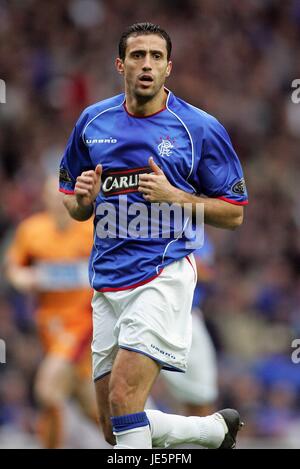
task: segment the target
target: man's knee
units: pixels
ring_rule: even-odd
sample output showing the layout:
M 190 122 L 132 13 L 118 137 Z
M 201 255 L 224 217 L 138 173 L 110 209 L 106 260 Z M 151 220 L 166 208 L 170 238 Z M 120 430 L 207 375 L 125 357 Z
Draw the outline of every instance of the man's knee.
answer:
M 49 382 L 43 381 L 38 379 L 35 384 L 34 393 L 35 391 L 35 396 L 37 400 L 42 406 L 47 407 L 55 407 L 59 406 L 63 403 L 65 398 L 64 393 L 60 391 L 58 387 L 51 386 Z
M 120 349 L 115 360 L 109 383 L 109 391 L 108 398 L 110 409 L 112 415 L 119 415 L 138 412 L 142 411 L 154 381 L 160 371 L 160 366 L 153 360 L 139 353 Z
M 38 371 L 35 383 L 35 395 L 39 403 L 40 403 L 44 406 L 57 406 L 63 403 L 66 397 L 72 389 L 73 382 L 72 381 L 72 369 L 68 362 L 58 357 L 48 356 L 42 363 Z

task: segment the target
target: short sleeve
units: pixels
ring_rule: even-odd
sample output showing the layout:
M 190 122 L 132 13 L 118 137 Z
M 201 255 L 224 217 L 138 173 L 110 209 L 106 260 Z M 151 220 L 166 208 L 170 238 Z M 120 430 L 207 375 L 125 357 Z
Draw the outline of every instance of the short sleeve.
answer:
M 62 158 L 59 170 L 59 190 L 64 193 L 69 194 L 73 194 L 76 181 L 76 179 L 82 172 L 93 168 L 89 153 L 89 150 L 83 140 L 82 135 L 84 119 L 81 116 L 74 128 L 68 140 L 64 154 Z
M 198 183 L 202 193 L 207 196 L 218 198 L 237 205 L 246 205 L 248 202 L 247 192 L 241 164 L 237 155 L 233 148 L 229 135 L 223 126 L 214 118 L 211 116 L 209 122 L 205 130 L 201 158 L 198 166 L 197 175 Z

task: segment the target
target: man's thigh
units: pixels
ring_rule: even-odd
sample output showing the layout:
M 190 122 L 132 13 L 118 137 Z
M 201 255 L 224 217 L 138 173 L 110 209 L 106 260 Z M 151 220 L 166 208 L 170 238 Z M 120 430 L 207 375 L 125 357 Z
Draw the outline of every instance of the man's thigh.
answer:
M 118 347 L 134 352 L 139 352 L 158 362 L 165 369 L 170 369 L 180 371 L 186 371 L 187 359 L 191 341 L 191 307 L 195 282 L 195 274 L 188 260 L 184 258 L 167 266 L 159 277 L 144 285 L 132 290 L 107 293 L 106 296 L 114 306 L 116 310 L 120 309 L 120 314 L 115 326 L 115 335 L 118 339 Z

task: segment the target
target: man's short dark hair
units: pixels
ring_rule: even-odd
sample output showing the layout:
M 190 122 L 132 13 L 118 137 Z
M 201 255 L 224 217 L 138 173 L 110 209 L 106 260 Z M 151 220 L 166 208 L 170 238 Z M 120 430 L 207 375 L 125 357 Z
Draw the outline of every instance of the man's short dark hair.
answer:
M 148 22 L 142 23 L 136 23 L 132 25 L 125 30 L 121 36 L 119 43 L 119 57 L 124 61 L 126 53 L 127 41 L 128 37 L 132 35 L 144 35 L 155 34 L 161 36 L 166 41 L 167 55 L 167 59 L 170 59 L 172 47 L 172 43 L 170 38 L 167 32 L 158 25 L 153 24 Z

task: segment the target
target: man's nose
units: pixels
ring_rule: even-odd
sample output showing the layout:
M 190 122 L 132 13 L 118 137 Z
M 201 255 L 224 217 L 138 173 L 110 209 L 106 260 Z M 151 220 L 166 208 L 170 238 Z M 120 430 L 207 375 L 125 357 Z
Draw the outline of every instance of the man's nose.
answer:
M 149 55 L 146 55 L 144 60 L 143 67 L 143 71 L 148 71 L 152 69 L 151 60 Z

